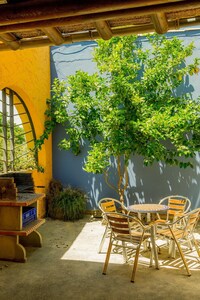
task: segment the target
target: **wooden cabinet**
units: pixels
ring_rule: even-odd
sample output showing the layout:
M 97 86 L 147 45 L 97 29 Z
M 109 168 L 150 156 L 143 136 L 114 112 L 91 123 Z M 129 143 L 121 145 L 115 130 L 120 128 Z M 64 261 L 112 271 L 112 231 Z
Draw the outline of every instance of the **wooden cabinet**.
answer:
M 42 238 L 40 234 L 37 230 L 38 227 L 42 225 L 45 221 L 45 219 L 38 219 L 38 202 L 46 196 L 43 194 L 39 194 L 19 193 L 16 200 L 6 200 L 0 201 L 0 259 L 17 261 L 24 262 L 27 260 L 25 246 L 41 247 L 42 243 Z M 24 227 L 23 225 L 23 207 L 36 207 L 36 220 L 32 221 Z

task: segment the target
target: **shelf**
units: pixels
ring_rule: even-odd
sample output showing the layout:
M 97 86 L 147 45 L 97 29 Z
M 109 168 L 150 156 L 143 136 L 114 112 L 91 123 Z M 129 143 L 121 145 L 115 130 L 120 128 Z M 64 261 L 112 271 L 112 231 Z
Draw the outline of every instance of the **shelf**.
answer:
M 18 193 L 17 196 L 17 200 L 6 200 L 0 201 L 0 206 L 28 206 L 36 202 L 44 197 L 46 195 L 43 193 L 39 194 L 23 193 Z
M 26 247 L 42 247 L 42 239 L 41 235 L 37 230 L 46 220 L 38 218 L 38 208 L 39 202 L 45 198 L 45 193 L 17 193 L 16 198 L 9 197 L 6 195 L 7 198 L 3 200 L 0 200 L 0 259 L 16 261 L 24 262 L 27 260 L 26 253 Z M 25 208 L 26 207 L 36 210 L 35 220 L 30 221 L 27 225 L 23 226 L 23 219 Z
M 0 235 L 13 236 L 13 235 L 20 236 L 27 236 L 34 231 L 40 226 L 44 223 L 45 223 L 45 219 L 38 219 L 34 221 L 33 221 L 29 224 L 24 227 L 23 228 L 23 229 L 19 231 L 11 230 L 1 230 L 0 228 Z

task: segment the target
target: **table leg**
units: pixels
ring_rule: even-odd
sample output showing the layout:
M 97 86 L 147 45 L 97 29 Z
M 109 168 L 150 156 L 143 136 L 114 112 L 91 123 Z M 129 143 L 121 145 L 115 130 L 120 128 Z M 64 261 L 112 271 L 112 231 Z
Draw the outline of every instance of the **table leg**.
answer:
M 169 257 L 175 258 L 176 254 L 176 248 L 175 241 L 171 240 L 169 243 Z
M 149 213 L 147 213 L 147 224 L 151 222 L 151 214 Z
M 159 269 L 159 265 L 158 256 L 157 248 L 155 240 L 155 227 L 153 224 L 151 227 L 151 239 L 153 254 L 155 262 L 155 268 L 158 269 Z

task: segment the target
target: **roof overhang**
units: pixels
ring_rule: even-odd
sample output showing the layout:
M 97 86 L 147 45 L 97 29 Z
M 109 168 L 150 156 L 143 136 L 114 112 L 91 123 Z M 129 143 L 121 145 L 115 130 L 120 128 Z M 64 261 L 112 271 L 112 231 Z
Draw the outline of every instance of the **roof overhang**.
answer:
M 127 0 L 121 1 L 113 0 L 99 1 L 89 0 L 82 1 L 72 0 L 68 1 L 58 0 L 0 0 L 0 51 L 12 49 L 13 50 L 70 43 L 81 41 L 95 40 L 101 38 L 107 40 L 114 36 L 155 32 L 162 34 L 170 30 L 177 29 L 181 27 L 197 25 L 200 24 L 200 1 L 194 0 L 189 1 L 185 0 L 161 0 L 137 0 L 133 1 Z

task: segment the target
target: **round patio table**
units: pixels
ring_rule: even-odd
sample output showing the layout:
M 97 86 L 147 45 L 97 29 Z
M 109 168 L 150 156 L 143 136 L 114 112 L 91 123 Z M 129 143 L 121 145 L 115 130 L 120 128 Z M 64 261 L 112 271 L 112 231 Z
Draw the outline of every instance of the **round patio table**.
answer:
M 167 211 L 169 209 L 168 206 L 160 204 L 155 204 L 151 203 L 153 204 L 137 204 L 128 206 L 128 211 L 134 212 L 139 214 L 144 213 L 149 214 L 154 213 Z M 152 222 L 150 223 L 151 227 L 151 239 L 153 254 L 155 262 L 155 266 L 158 270 L 159 268 L 159 264 L 157 248 L 155 240 L 156 232 L 156 226 L 154 222 Z
M 141 213 L 155 213 L 163 211 L 167 211 L 168 210 L 168 206 L 160 204 L 155 204 L 151 203 L 153 204 L 137 204 L 131 205 L 127 208 L 131 211 Z

